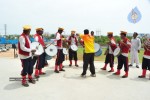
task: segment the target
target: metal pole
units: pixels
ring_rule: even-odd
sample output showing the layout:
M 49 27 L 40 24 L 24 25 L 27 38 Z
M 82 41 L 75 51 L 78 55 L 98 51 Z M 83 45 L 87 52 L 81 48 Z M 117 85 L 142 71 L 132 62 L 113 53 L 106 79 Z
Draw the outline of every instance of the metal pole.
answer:
M 6 37 L 7 31 L 7 25 L 5 24 L 4 23 L 5 35 Z
M 7 26 L 8 25 L 4 24 L 5 35 L 5 39 L 6 39 L 7 27 Z M 6 49 L 6 45 L 5 43 L 5 47 Z

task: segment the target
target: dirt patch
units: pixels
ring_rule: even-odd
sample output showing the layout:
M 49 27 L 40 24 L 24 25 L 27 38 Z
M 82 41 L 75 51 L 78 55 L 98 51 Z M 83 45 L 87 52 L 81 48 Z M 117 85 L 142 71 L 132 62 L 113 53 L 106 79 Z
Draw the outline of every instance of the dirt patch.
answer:
M 0 52 L 0 57 L 5 57 L 14 58 L 14 49 L 9 49 L 8 51 L 4 52 Z M 15 51 L 15 53 L 18 53 L 18 51 Z

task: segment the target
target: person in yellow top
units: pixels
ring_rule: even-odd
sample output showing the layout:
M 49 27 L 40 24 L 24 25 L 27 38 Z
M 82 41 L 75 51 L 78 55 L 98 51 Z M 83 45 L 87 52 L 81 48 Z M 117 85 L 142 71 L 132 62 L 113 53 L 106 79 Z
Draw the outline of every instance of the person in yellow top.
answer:
M 92 77 L 96 77 L 95 71 L 94 60 L 95 49 L 94 48 L 94 37 L 89 34 L 89 30 L 87 29 L 84 30 L 84 35 L 79 34 L 81 35 L 79 35 L 80 37 L 84 42 L 85 49 L 83 57 L 83 71 L 81 75 L 81 77 L 86 77 L 86 72 L 88 68 L 88 64 L 90 64 L 90 69 L 91 75 Z

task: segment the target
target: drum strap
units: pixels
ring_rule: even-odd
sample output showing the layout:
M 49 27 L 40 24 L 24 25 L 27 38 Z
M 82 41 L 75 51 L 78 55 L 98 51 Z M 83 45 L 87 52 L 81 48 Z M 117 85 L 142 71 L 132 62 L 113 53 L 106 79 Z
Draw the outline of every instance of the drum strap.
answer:
M 62 47 L 62 44 L 63 42 L 61 38 L 62 38 L 62 35 L 61 34 L 57 32 L 55 37 L 56 39 L 57 34 L 60 34 L 60 40 L 57 40 L 57 45 L 58 47 Z
M 38 41 L 42 46 L 46 46 L 45 45 L 43 38 L 44 37 L 42 37 L 38 34 L 36 34 L 34 35 L 38 37 Z

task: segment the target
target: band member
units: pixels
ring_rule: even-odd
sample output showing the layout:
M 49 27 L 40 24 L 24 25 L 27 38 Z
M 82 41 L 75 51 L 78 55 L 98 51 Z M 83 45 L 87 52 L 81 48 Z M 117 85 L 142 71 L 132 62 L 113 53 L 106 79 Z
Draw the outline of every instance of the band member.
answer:
M 84 30 L 84 35 L 80 35 L 80 38 L 84 41 L 85 51 L 84 49 L 83 62 L 83 71 L 81 75 L 81 77 L 86 77 L 86 72 L 88 68 L 88 64 L 90 64 L 90 69 L 91 75 L 92 77 L 96 77 L 94 63 L 94 55 L 95 51 L 94 46 L 94 37 L 89 34 L 89 30 L 87 29 Z
M 62 64 L 64 60 L 63 47 L 62 43 L 64 38 L 62 37 L 62 33 L 64 29 L 63 28 L 59 28 L 57 33 L 56 34 L 57 50 L 58 49 L 57 55 L 55 63 L 55 68 L 54 72 L 57 73 L 59 73 L 59 71 L 65 71 L 62 67 L 64 66 Z M 59 66 L 59 70 L 58 72 L 58 68 Z
M 105 64 L 103 68 L 100 69 L 105 70 L 106 70 L 107 65 L 109 62 L 111 70 L 108 72 L 114 72 L 114 67 L 113 69 L 114 65 L 114 58 L 113 51 L 117 48 L 115 40 L 113 36 L 113 32 L 108 32 L 107 35 L 110 42 L 108 42 L 108 47 L 105 53 L 106 56 L 105 60 Z
M 135 62 L 136 63 L 136 67 L 139 68 L 139 59 L 138 54 L 140 51 L 141 46 L 141 42 L 139 38 L 137 38 L 138 34 L 137 32 L 134 32 L 133 37 L 131 40 L 131 51 L 130 49 L 131 57 L 131 64 L 128 66 L 132 66 L 134 63 Z
M 116 73 L 113 74 L 116 75 L 120 75 L 120 71 L 122 68 L 124 64 L 124 66 L 125 75 L 122 76 L 122 78 L 127 78 L 128 76 L 129 67 L 128 66 L 128 56 L 129 50 L 131 46 L 131 44 L 129 40 L 126 36 L 127 32 L 123 31 L 121 31 L 120 36 L 121 34 L 121 39 L 123 39 L 119 42 L 119 46 L 121 50 L 121 53 L 118 57 L 118 64 L 117 69 L 118 69 Z
M 72 61 L 74 57 L 75 62 L 75 66 L 78 67 L 77 60 L 78 60 L 77 55 L 77 51 L 73 51 L 71 48 L 71 45 L 75 45 L 78 46 L 78 41 L 75 35 L 75 31 L 73 29 L 71 32 L 71 36 L 69 36 L 67 42 L 68 40 L 69 48 L 69 59 L 70 63 L 69 66 L 72 66 Z
M 148 43 L 146 44 L 145 42 L 144 45 L 144 53 L 142 63 L 142 71 L 143 69 L 142 74 L 143 75 L 137 77 L 141 78 L 145 78 L 146 77 L 146 73 L 148 69 L 150 72 L 150 46 L 148 44 L 149 44 L 149 40 L 148 42 L 147 40 Z
M 94 31 L 91 31 L 91 36 L 94 36 Z
M 31 27 L 27 25 L 23 27 L 23 33 L 20 35 L 18 45 L 18 47 L 19 51 L 18 49 L 20 60 L 21 58 L 22 68 L 23 68 L 21 73 L 22 77 L 22 85 L 26 87 L 27 87 L 29 86 L 26 80 L 26 76 L 28 73 L 28 76 L 29 82 L 35 84 L 35 81 L 32 77 L 33 69 L 32 60 L 31 55 L 32 57 L 32 53 L 33 53 L 37 50 L 31 50 L 31 42 L 29 38 L 30 30 L 31 32 Z
M 37 57 L 37 61 L 36 65 L 35 76 L 37 78 L 39 78 L 39 75 L 44 75 L 47 73 L 42 72 L 42 68 L 44 68 L 45 62 L 45 53 L 43 53 Z M 43 47 L 44 50 L 46 48 L 42 34 L 43 34 L 44 29 L 42 28 L 37 28 L 36 30 L 36 34 L 34 35 L 35 41 L 39 42 Z
M 84 42 L 81 38 L 80 43 L 81 45 L 84 49 Z M 91 31 L 91 36 L 94 36 L 94 31 Z

